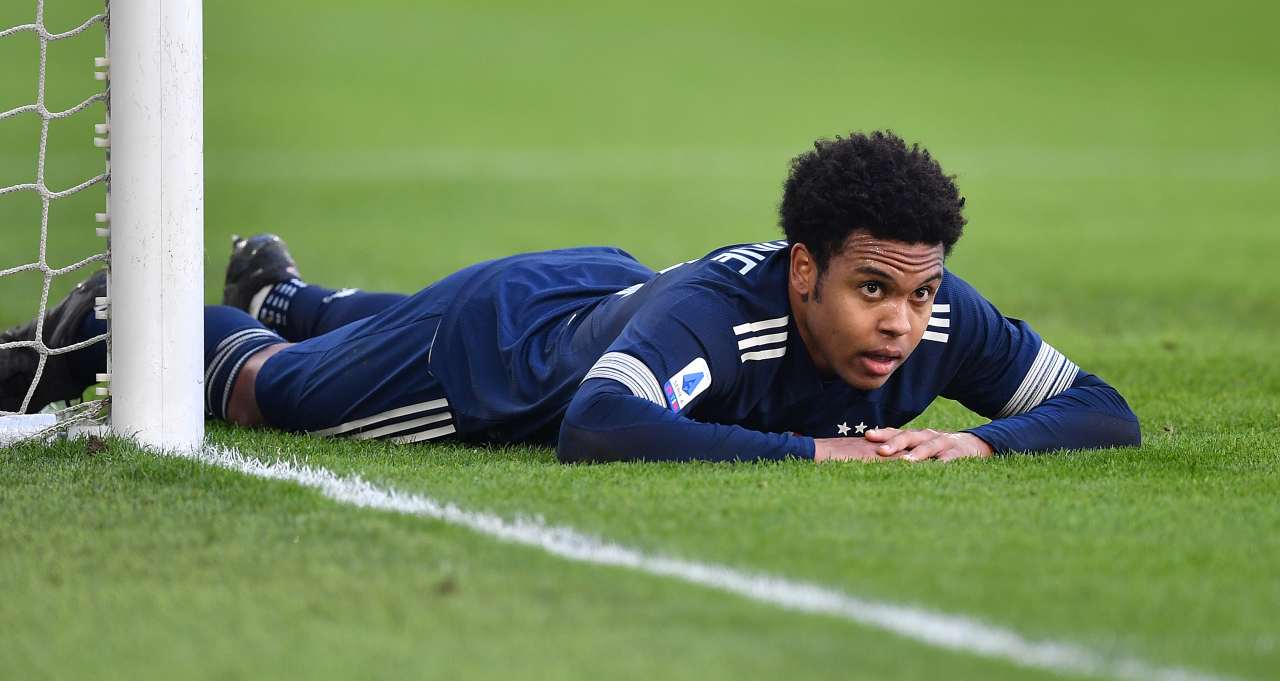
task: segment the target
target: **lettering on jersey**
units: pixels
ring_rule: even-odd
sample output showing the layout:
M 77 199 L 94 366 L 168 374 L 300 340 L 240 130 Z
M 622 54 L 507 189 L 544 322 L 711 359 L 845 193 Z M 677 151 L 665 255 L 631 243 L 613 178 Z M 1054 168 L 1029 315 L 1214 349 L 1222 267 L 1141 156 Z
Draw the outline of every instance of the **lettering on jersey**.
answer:
M 670 409 L 674 412 L 678 412 L 686 406 L 700 394 L 710 387 L 712 380 L 708 365 L 704 358 L 698 357 L 669 379 L 664 386 L 664 390 Z
M 764 259 L 765 255 L 786 248 L 789 244 L 784 240 L 779 241 L 765 242 L 736 247 L 713 256 L 712 261 L 728 264 L 736 262 L 742 266 L 736 269 L 740 275 L 745 275 Z
M 739 336 L 738 350 L 746 350 L 740 356 L 740 362 L 778 358 L 785 355 L 786 350 L 788 315 L 782 317 L 741 324 L 733 327 L 734 335 Z
M 927 325 L 930 328 L 922 335 L 922 340 L 947 343 L 949 338 L 950 318 L 949 319 L 950 308 L 950 304 L 934 304 L 932 307 L 932 312 Z M 946 329 L 949 331 L 940 331 L 935 329 Z

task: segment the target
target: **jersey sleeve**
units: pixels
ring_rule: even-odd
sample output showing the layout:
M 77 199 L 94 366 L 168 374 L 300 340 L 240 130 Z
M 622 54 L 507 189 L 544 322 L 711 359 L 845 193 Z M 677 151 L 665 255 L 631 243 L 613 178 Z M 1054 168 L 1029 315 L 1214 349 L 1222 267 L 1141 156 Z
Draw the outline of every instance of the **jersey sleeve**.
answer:
M 813 458 L 812 439 L 788 434 L 757 432 L 735 426 L 696 421 L 699 404 L 728 397 L 737 387 L 741 362 L 736 339 L 732 331 L 732 302 L 712 289 L 690 286 L 670 291 L 661 304 L 650 304 L 636 313 L 589 371 L 571 403 L 562 426 L 558 450 L 562 460 L 739 460 Z
M 1025 412 L 1068 388 L 1079 374 L 1079 367 L 1046 341 L 1024 321 L 1003 316 L 996 307 L 982 297 L 972 286 L 948 272 L 950 295 L 948 304 L 935 307 L 935 316 L 948 318 L 950 347 L 957 348 L 960 357 L 957 371 L 942 392 L 942 396 L 959 401 L 974 412 L 991 419 L 1004 418 Z
M 730 390 L 737 379 L 739 361 L 727 316 L 728 302 L 712 291 L 696 289 L 672 290 L 668 297 L 674 299 L 669 305 L 651 304 L 636 313 L 587 374 L 586 380 L 600 378 L 616 380 L 627 386 L 634 395 L 678 414 L 688 414 L 705 400 L 712 400 Z
M 934 313 L 949 318 L 950 344 L 958 350 L 958 368 L 941 395 L 956 400 L 993 422 L 967 430 L 988 442 L 998 452 L 1122 446 L 1135 446 L 1141 442 L 1137 419 L 1118 392 L 1097 377 L 1082 370 L 1023 321 L 1006 317 L 958 276 L 951 281 L 949 303 Z

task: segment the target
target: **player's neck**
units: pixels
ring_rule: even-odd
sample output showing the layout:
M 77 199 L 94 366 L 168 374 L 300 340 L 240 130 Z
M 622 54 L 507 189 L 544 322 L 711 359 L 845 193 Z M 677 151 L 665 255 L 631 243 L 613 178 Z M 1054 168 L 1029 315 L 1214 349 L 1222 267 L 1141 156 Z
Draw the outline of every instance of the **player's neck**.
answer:
M 809 301 L 792 287 L 788 285 L 788 299 L 791 311 L 791 315 L 803 345 L 805 351 L 813 365 L 820 375 L 825 378 L 833 375 L 830 365 L 812 350 L 815 346 L 809 328 L 807 315 Z

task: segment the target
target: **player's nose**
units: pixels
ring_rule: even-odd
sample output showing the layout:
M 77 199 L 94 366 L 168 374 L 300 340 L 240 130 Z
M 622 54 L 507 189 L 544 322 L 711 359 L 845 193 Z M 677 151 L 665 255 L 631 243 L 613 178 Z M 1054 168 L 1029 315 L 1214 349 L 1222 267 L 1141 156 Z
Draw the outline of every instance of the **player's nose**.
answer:
M 880 318 L 878 330 L 884 335 L 895 338 L 908 334 L 911 330 L 911 320 L 908 305 L 904 304 L 891 304 L 885 306 L 884 312 Z

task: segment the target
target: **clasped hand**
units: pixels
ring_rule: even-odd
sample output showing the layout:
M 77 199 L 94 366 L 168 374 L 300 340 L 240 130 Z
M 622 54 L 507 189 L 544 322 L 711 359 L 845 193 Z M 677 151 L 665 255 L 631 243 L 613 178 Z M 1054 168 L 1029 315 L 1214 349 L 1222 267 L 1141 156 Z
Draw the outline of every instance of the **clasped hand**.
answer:
M 879 428 L 866 431 L 864 438 L 830 438 L 816 439 L 815 460 L 819 462 L 831 460 L 853 460 L 874 461 L 899 459 L 916 462 L 934 459 L 941 461 L 949 461 L 960 458 L 984 458 L 992 456 L 992 448 L 983 440 L 969 433 L 940 431 L 932 429 L 913 429 Z

